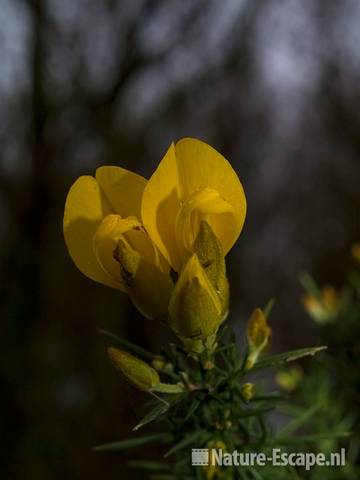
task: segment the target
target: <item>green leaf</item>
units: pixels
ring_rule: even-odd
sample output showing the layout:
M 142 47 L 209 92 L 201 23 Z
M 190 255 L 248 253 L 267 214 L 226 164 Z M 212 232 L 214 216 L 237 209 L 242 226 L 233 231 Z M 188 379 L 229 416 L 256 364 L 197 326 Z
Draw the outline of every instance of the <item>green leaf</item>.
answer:
M 173 465 L 159 462 L 145 461 L 139 460 L 131 460 L 127 462 L 127 463 L 130 468 L 149 471 L 150 472 L 168 472 L 172 471 L 173 467 Z
M 215 355 L 222 352 L 226 351 L 234 347 L 235 345 L 236 347 L 236 344 L 232 342 L 232 343 L 227 344 L 220 347 L 216 350 Z
M 194 401 L 190 407 L 184 421 L 185 422 L 190 419 L 200 405 L 204 399 L 206 395 L 201 395 L 198 399 L 194 400 Z
M 153 360 L 154 356 L 151 352 L 149 352 L 141 347 L 112 333 L 106 330 L 99 328 L 97 328 L 97 332 L 101 335 L 106 337 L 115 341 L 121 346 L 129 351 L 138 355 L 145 359 L 149 360 Z
M 254 397 L 251 399 L 251 403 L 258 402 L 283 402 L 288 401 L 288 397 L 286 395 L 278 394 L 269 394 L 267 395 L 258 395 Z
M 169 409 L 170 405 L 167 403 L 160 403 L 154 407 L 133 429 L 133 431 L 135 431 L 139 429 L 145 425 L 155 420 Z
M 255 480 L 264 480 L 264 478 L 258 471 L 253 468 L 251 468 L 250 471 L 252 475 Z
M 304 348 L 283 353 L 265 357 L 259 360 L 249 372 L 265 368 L 274 367 L 290 362 L 297 360 L 306 356 L 312 356 L 321 351 L 322 351 L 328 348 L 325 346 L 318 347 Z
M 248 480 L 249 478 L 246 472 L 246 471 L 243 466 L 239 466 L 238 468 L 237 466 L 237 470 L 239 474 L 241 480 Z
M 217 339 L 218 345 L 222 339 L 223 339 L 224 335 L 228 330 L 229 327 L 228 326 L 226 323 L 223 323 L 220 327 L 217 335 Z
M 136 437 L 118 441 L 104 444 L 93 448 L 93 451 L 116 451 L 123 450 L 140 446 L 151 443 L 157 443 L 164 444 L 169 443 L 173 440 L 173 436 L 170 434 L 164 433 L 155 434 L 140 437 Z
M 315 404 L 310 408 L 293 420 L 288 423 L 278 434 L 278 437 L 284 437 L 297 430 L 305 424 L 314 414 L 318 412 L 321 407 L 321 404 Z
M 269 317 L 271 313 L 275 303 L 275 299 L 273 298 L 269 300 L 269 301 L 263 310 L 263 312 L 266 318 L 268 318 Z
M 317 284 L 314 280 L 308 273 L 305 273 L 300 276 L 300 281 L 302 284 L 305 290 L 310 294 L 316 297 L 320 297 L 321 295 L 321 290 Z
M 238 413 L 238 415 L 236 416 L 243 418 L 255 416 L 259 416 L 260 415 L 265 414 L 273 410 L 274 410 L 275 407 L 271 406 L 272 407 L 264 407 L 262 408 L 249 410 Z
M 181 384 L 172 384 L 160 383 L 151 389 L 151 391 L 160 393 L 175 394 L 180 394 L 185 392 L 184 386 Z
M 348 276 L 348 280 L 350 285 L 354 288 L 355 292 L 359 294 L 360 292 L 360 277 L 358 272 L 356 271 L 352 271 Z
M 210 435 L 210 433 L 208 433 L 202 430 L 200 430 L 188 435 L 182 440 L 173 446 L 164 456 L 164 458 L 166 458 L 178 451 L 181 450 L 191 444 L 197 442 Z
M 350 436 L 352 432 L 327 432 L 329 433 L 324 433 L 308 435 L 302 436 L 282 438 L 276 438 L 272 443 L 272 445 L 296 445 L 306 443 L 312 443 L 316 442 L 320 440 L 324 440 L 338 438 L 346 438 Z
M 181 474 L 159 474 L 157 475 L 151 475 L 149 480 L 172 480 L 176 479 L 181 480 L 194 480 L 194 478 L 195 477 Z

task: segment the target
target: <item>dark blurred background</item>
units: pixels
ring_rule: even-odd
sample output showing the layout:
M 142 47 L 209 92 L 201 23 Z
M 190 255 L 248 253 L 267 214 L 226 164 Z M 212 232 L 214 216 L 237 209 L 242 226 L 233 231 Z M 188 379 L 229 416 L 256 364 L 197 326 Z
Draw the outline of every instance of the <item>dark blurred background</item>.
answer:
M 213 145 L 229 159 L 243 182 L 249 205 L 245 230 L 227 260 L 232 289 L 232 320 L 241 327 L 254 306 L 263 306 L 271 296 L 277 300 L 271 321 L 274 334 L 273 350 L 317 344 L 318 331 L 301 309 L 299 274 L 307 270 L 319 281 L 341 285 L 352 242 L 360 239 L 359 209 L 360 203 L 360 1 L 325 2 L 320 0 L 178 0 L 0 0 L 0 259 L 1 265 L 0 372 L 2 379 L 0 402 L 0 479 L 69 479 L 136 478 L 125 470 L 125 455 L 93 454 L 91 446 L 129 435 L 138 417 L 143 399 L 119 378 L 106 357 L 104 340 L 95 332 L 99 325 L 153 349 L 161 347 L 157 327 L 142 320 L 124 295 L 86 279 L 71 263 L 62 238 L 62 215 L 67 189 L 80 174 L 92 174 L 100 164 L 120 165 L 149 177 L 172 141 L 185 136 L 197 137 Z

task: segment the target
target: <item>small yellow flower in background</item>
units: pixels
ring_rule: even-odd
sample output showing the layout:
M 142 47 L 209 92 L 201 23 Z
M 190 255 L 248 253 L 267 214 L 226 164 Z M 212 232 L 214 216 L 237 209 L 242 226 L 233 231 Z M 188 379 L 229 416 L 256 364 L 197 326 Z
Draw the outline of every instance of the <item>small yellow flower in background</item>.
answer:
M 212 465 L 215 463 L 213 456 L 214 456 L 212 449 L 221 450 L 226 453 L 226 444 L 222 441 L 218 441 L 216 442 L 212 442 L 207 445 L 207 447 L 209 450 L 209 461 L 208 465 L 204 467 L 206 474 L 206 479 L 209 480 L 219 479 L 224 478 L 224 476 L 220 466 L 216 464 Z
M 201 220 L 206 220 L 222 246 L 225 256 L 237 239 L 242 229 L 246 214 L 246 201 L 244 192 L 238 177 L 228 161 L 214 149 L 202 141 L 190 138 L 185 138 L 172 144 L 147 184 L 144 191 L 142 203 L 142 217 L 144 225 L 154 242 L 176 272 L 180 272 L 183 267 L 194 252 L 194 244 L 199 232 Z
M 71 187 L 66 200 L 63 225 L 66 244 L 72 259 L 81 272 L 93 280 L 128 293 L 133 302 L 146 318 L 156 318 L 165 316 L 173 284 L 169 275 L 169 265 L 154 244 L 141 223 L 141 199 L 147 181 L 142 177 L 119 167 L 104 167 L 97 169 L 95 178 L 91 176 L 82 176 Z
M 357 243 L 353 245 L 351 251 L 353 257 L 356 261 L 360 263 L 360 243 Z
M 248 343 L 249 351 L 248 357 L 246 363 L 246 369 L 252 368 L 256 362 L 260 354 L 264 352 L 268 347 L 270 342 L 271 336 L 271 330 L 267 323 L 266 317 L 261 309 L 255 309 L 250 318 L 247 325 L 247 339 Z
M 108 354 L 116 369 L 121 372 L 124 377 L 133 385 L 141 390 L 146 391 L 150 390 L 159 385 L 160 385 L 160 379 L 158 374 L 154 368 L 153 368 L 145 362 L 125 351 L 114 348 L 108 348 Z
M 154 358 L 151 363 L 152 365 L 157 371 L 171 374 L 174 370 L 174 366 L 173 363 L 166 361 L 165 358 L 160 355 L 155 355 Z
M 335 320 L 340 313 L 344 305 L 343 296 L 336 291 L 333 286 L 327 285 L 321 289 L 320 295 L 306 294 L 303 298 L 303 305 L 308 314 L 317 322 L 321 324 L 329 323 Z
M 254 397 L 255 391 L 255 387 L 253 383 L 248 383 L 250 382 L 243 384 L 241 387 L 240 392 L 245 401 L 249 401 Z
M 292 392 L 299 386 L 302 380 L 304 373 L 302 369 L 297 366 L 296 366 L 280 371 L 276 376 L 276 380 L 279 386 L 284 390 L 288 392 Z

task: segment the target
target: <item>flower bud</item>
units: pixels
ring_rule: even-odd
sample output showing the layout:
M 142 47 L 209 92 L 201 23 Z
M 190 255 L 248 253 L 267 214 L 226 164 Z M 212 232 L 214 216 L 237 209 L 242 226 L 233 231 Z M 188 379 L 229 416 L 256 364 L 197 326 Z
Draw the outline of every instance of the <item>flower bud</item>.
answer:
M 161 371 L 164 370 L 164 369 L 167 364 L 167 363 L 164 357 L 160 356 L 156 355 L 158 356 L 155 356 L 151 363 L 152 363 L 152 365 L 157 371 Z
M 255 309 L 248 322 L 247 329 L 247 338 L 249 350 L 249 353 L 246 364 L 246 369 L 251 369 L 256 362 L 260 354 L 268 347 L 271 336 L 271 330 L 267 323 L 266 317 L 260 308 Z
M 255 392 L 255 388 L 253 383 L 246 383 L 242 385 L 240 389 L 240 392 L 242 396 L 246 402 L 250 401 L 254 396 Z
M 221 301 L 224 319 L 226 316 L 228 311 L 229 295 L 229 284 L 226 275 L 226 269 L 224 253 L 221 244 L 207 221 L 203 220 L 200 224 L 199 232 L 194 243 L 194 250 L 198 257 L 200 263 L 207 275 Z
M 201 265 L 196 254 L 193 254 L 186 265 L 180 276 L 172 294 L 169 305 L 170 321 L 170 325 L 178 336 L 187 340 L 197 340 L 206 341 L 207 338 L 215 334 L 222 320 L 222 307 L 219 297 Z
M 158 373 L 150 365 L 134 356 L 128 352 L 110 347 L 112 348 L 108 348 L 108 353 L 112 362 L 117 370 L 121 372 L 124 377 L 133 385 L 141 390 L 146 391 L 153 389 L 160 384 L 160 379 Z
M 300 384 L 302 380 L 304 374 L 302 369 L 297 366 L 284 370 L 280 371 L 276 376 L 276 381 L 281 388 L 287 392 L 291 392 L 295 390 Z
M 151 363 L 152 365 L 157 371 L 162 372 L 169 374 L 172 374 L 174 371 L 174 364 L 166 360 L 164 357 L 160 355 L 156 355 L 152 361 Z
M 188 352 L 192 352 L 198 354 L 202 353 L 205 350 L 210 353 L 214 353 L 217 347 L 216 336 L 216 331 L 215 333 L 205 338 L 206 339 L 198 338 L 193 339 L 189 338 L 181 337 L 181 339 L 185 347 Z

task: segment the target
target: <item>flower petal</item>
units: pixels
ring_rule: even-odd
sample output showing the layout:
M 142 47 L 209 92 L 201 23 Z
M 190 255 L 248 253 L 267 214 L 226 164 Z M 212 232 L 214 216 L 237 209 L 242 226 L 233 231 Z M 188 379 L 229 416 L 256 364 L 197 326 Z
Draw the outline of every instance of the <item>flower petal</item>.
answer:
M 182 197 L 186 198 L 199 189 L 210 188 L 217 191 L 221 197 L 233 207 L 232 215 L 235 221 L 229 222 L 229 214 L 224 214 L 213 218 L 210 223 L 222 244 L 225 255 L 229 251 L 237 239 L 242 229 L 245 220 L 246 212 L 246 200 L 244 190 L 238 177 L 231 165 L 222 155 L 209 145 L 199 140 L 190 138 L 185 138 L 177 142 L 175 149 L 182 193 Z
M 119 239 L 123 238 L 124 233 L 129 229 L 142 225 L 133 217 L 129 219 L 122 219 L 121 216 L 114 214 L 109 214 L 102 221 L 93 238 L 93 249 L 98 262 L 106 273 L 115 281 L 121 284 L 124 283 L 121 275 L 121 271 L 119 263 L 115 258 L 114 253 L 117 247 Z
M 172 144 L 156 170 L 148 182 L 145 188 L 142 201 L 142 220 L 152 239 L 175 270 L 179 271 L 184 260 L 176 242 L 175 221 L 181 206 L 194 192 L 209 188 L 217 192 L 223 200 L 231 205 L 233 211 L 210 215 L 208 221 L 221 243 L 225 254 L 230 250 L 241 232 L 246 214 L 246 198 L 240 181 L 230 164 L 223 156 L 210 146 L 199 140 L 188 138 L 183 138 L 176 145 Z
M 122 289 L 122 287 L 103 271 L 96 258 L 93 249 L 93 237 L 104 217 L 110 213 L 111 209 L 96 180 L 91 176 L 82 176 L 74 183 L 70 189 L 66 200 L 63 225 L 65 241 L 71 257 L 75 264 L 83 274 L 93 280 L 118 289 Z
M 171 265 L 175 268 L 180 264 L 181 258 L 176 239 L 175 232 L 175 222 L 180 206 L 180 188 L 178 171 L 178 167 L 175 154 L 175 146 L 173 142 L 162 160 L 148 182 L 143 193 L 142 204 L 142 221 L 150 236 L 161 252 Z
M 123 290 L 128 293 L 133 303 L 146 318 L 164 318 L 167 314 L 167 309 L 171 293 L 173 289 L 173 284 L 168 273 L 161 270 L 157 250 L 141 223 L 134 216 L 123 219 L 120 215 L 110 214 L 105 217 L 94 236 L 93 245 L 96 257 L 103 270 L 115 281 L 122 285 Z
M 102 166 L 96 170 L 96 179 L 100 186 L 112 209 L 113 213 L 117 213 L 123 217 L 134 216 L 139 220 L 141 219 L 141 200 L 143 192 L 147 182 L 145 178 L 132 172 L 117 166 Z

